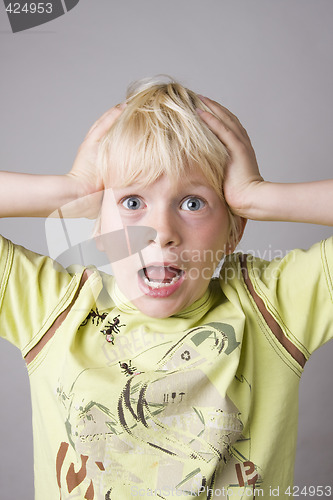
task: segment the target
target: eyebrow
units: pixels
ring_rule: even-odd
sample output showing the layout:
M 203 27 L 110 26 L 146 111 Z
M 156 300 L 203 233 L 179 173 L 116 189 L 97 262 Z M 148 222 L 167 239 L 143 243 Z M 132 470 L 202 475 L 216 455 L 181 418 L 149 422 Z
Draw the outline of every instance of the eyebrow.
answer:
M 208 183 L 204 183 L 199 181 L 193 181 L 195 182 L 190 182 L 190 183 L 185 185 L 184 188 L 199 187 L 205 188 L 206 189 L 210 189 L 214 190 L 212 186 L 207 182 Z
M 139 182 L 134 182 L 125 186 L 121 186 L 117 187 L 115 186 L 112 188 L 120 192 L 119 194 L 121 195 L 125 194 L 128 195 L 128 193 L 133 194 L 139 194 L 139 191 L 145 191 L 150 189 L 151 184 L 146 185 Z M 211 191 L 215 191 L 212 185 L 207 182 L 205 183 L 199 180 L 195 180 L 193 181 L 189 179 L 188 183 L 186 178 L 183 184 L 179 186 L 179 192 L 182 192 L 197 188 L 205 189 Z

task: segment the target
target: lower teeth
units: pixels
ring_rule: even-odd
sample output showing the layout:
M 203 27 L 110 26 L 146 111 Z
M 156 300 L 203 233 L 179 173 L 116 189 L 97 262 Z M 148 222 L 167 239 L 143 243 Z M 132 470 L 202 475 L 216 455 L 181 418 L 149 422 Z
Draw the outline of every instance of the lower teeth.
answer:
M 143 279 L 146 284 L 151 288 L 157 289 L 158 288 L 166 287 L 170 286 L 180 279 L 180 275 L 173 277 L 171 281 L 169 282 L 163 282 L 151 281 L 145 276 L 143 276 Z

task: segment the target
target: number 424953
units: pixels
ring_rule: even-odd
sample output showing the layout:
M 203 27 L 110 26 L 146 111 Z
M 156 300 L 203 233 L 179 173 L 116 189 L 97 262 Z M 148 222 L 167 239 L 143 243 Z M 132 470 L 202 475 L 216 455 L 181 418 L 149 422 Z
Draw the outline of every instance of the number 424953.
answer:
M 21 14 L 19 13 L 28 14 L 33 14 L 37 13 L 39 14 L 48 13 L 46 14 L 52 13 L 52 9 L 53 5 L 49 1 L 48 3 L 42 2 L 35 3 L 33 2 L 28 2 L 22 5 L 16 2 L 14 3 L 9 3 L 7 7 L 6 6 L 6 11 L 11 14 Z
M 294 487 L 289 486 L 285 492 L 286 495 L 297 497 L 300 496 L 319 497 L 323 496 L 324 497 L 331 497 L 332 490 L 332 486 L 303 486 L 305 487 L 293 486 Z

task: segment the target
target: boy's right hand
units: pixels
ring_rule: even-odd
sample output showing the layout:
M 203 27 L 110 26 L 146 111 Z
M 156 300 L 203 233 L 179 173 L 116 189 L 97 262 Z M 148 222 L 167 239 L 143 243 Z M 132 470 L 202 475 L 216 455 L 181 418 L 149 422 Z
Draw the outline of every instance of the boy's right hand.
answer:
M 102 115 L 90 129 L 79 149 L 72 168 L 67 175 L 42 175 L 7 172 L 0 172 L 0 217 L 77 217 L 97 218 L 103 195 L 104 184 L 102 176 L 96 164 L 98 150 L 100 141 L 120 115 L 126 104 L 122 104 L 112 108 Z
M 98 169 L 96 163 L 99 145 L 101 140 L 125 108 L 126 104 L 123 103 L 110 109 L 101 116 L 93 125 L 88 132 L 83 142 L 80 146 L 72 168 L 66 176 L 73 182 L 77 193 L 77 199 L 67 207 L 64 207 L 64 216 L 71 216 L 67 214 L 74 212 L 75 217 L 82 216 L 92 218 L 96 217 L 98 212 L 101 200 L 103 196 L 104 182 L 100 169 Z M 80 204 L 80 199 L 88 196 L 90 196 L 84 199 Z M 76 213 L 81 211 L 81 214 Z

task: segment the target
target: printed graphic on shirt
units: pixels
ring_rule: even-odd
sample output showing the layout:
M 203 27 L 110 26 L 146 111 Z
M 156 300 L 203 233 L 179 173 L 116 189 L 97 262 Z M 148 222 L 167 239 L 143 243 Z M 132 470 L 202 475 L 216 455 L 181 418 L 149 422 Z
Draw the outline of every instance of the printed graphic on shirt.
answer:
M 91 310 L 85 319 L 81 324 L 79 328 L 88 324 L 88 323 L 91 319 L 92 324 L 98 326 L 107 316 L 107 312 L 101 313 L 99 311 L 96 305 L 95 309 L 91 309 Z
M 184 334 L 174 345 L 167 344 L 161 347 L 165 351 L 155 361 L 153 370 L 145 371 L 143 360 L 148 351 L 140 353 L 135 359 L 118 360 L 113 366 L 82 370 L 67 392 L 60 384 L 57 390 L 60 404 L 65 414 L 68 442 L 60 443 L 56 460 L 57 480 L 62 499 L 80 498 L 91 499 L 131 498 L 134 486 L 156 498 L 166 498 L 171 491 L 176 491 L 186 497 L 194 495 L 198 498 L 213 499 L 212 490 L 223 487 L 238 488 L 255 487 L 260 481 L 258 470 L 248 457 L 238 450 L 238 443 L 245 443 L 249 451 L 250 442 L 242 435 L 243 427 L 239 410 L 225 393 L 230 381 L 226 372 L 225 381 L 218 386 L 211 381 L 216 380 L 216 370 L 223 370 L 223 365 L 238 346 L 233 327 L 227 324 L 215 322 L 192 329 Z M 92 394 L 99 393 L 98 400 L 89 395 L 89 387 Z

